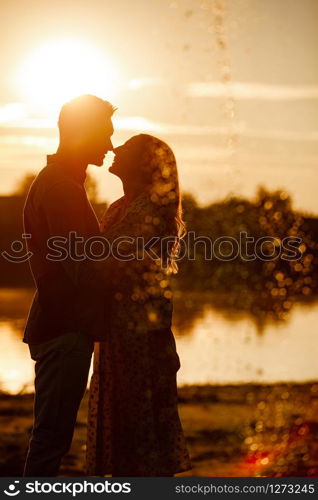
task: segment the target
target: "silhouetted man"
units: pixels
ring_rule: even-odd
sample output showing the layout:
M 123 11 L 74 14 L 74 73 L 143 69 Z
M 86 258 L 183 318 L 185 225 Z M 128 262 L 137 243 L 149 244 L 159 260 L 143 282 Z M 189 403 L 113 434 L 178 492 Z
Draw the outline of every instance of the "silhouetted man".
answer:
M 23 341 L 29 344 L 31 356 L 35 363 L 35 387 L 34 424 L 23 476 L 57 476 L 62 456 L 69 450 L 72 440 L 78 409 L 86 387 L 94 340 L 103 340 L 106 331 L 107 313 L 105 306 L 105 280 L 96 271 L 89 259 L 81 257 L 86 240 L 99 234 L 99 224 L 85 193 L 84 182 L 88 164 L 102 166 L 105 154 L 113 148 L 111 140 L 113 129 L 111 118 L 114 110 L 110 103 L 91 95 L 83 95 L 67 103 L 62 107 L 59 118 L 60 143 L 56 153 L 47 156 L 47 164 L 39 174 L 31 186 L 24 209 L 24 231 L 31 235 L 28 246 L 33 255 L 30 264 L 37 290 L 28 318 Z M 81 247 L 74 240 L 74 236 L 81 238 Z

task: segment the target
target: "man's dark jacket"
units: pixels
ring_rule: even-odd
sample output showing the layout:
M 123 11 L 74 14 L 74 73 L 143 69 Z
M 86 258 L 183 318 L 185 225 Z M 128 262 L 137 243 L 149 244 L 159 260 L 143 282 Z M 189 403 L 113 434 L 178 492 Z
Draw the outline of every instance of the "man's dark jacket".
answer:
M 70 247 L 70 232 L 85 241 L 100 234 L 98 221 L 91 205 L 88 200 L 84 186 L 85 172 L 69 166 L 59 155 L 47 155 L 47 165 L 39 174 L 31 186 L 24 208 L 24 232 L 32 237 L 27 239 L 29 251 L 33 254 L 29 261 L 37 290 L 29 314 L 23 338 L 25 343 L 35 344 L 47 341 L 65 333 L 74 332 L 85 332 L 96 340 L 104 340 L 109 319 L 107 284 L 103 276 L 98 273 L 89 259 L 83 259 L 84 244 L 78 244 L 76 255 L 74 244 Z M 72 248 L 73 254 L 67 251 L 68 247 Z

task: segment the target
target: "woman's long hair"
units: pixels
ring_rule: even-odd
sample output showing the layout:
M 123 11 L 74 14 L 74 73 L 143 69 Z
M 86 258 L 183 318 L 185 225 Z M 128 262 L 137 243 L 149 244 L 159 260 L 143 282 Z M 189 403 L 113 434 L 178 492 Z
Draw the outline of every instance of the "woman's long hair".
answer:
M 186 232 L 185 224 L 182 217 L 182 200 L 180 192 L 177 166 L 175 157 L 170 147 L 163 141 L 153 136 L 145 134 L 140 134 L 142 155 L 141 162 L 142 175 L 149 193 L 151 201 L 156 207 L 161 217 L 159 219 L 163 225 L 160 232 L 161 241 L 165 237 L 167 244 L 163 245 L 161 254 L 162 264 L 166 269 L 168 273 L 175 273 L 179 270 L 176 261 L 180 251 L 181 239 L 185 236 Z

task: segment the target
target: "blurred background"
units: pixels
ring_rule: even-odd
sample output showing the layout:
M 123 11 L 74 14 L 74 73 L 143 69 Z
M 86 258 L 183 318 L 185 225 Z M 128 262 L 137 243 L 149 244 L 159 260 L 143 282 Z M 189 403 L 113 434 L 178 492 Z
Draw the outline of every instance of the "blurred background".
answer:
M 2 22 L 0 63 L 2 70 L 0 85 L 0 348 L 0 475 L 20 475 L 32 420 L 33 365 L 26 346 L 20 340 L 34 289 L 27 263 L 9 263 L 2 253 L 21 240 L 23 202 L 34 176 L 45 166 L 47 154 L 55 153 L 58 143 L 57 118 L 62 103 L 82 93 L 92 93 L 110 101 L 119 109 L 114 116 L 114 146 L 143 131 L 164 139 L 175 151 L 184 198 L 184 216 L 189 231 L 215 239 L 225 235 L 238 238 L 240 231 L 254 237 L 274 236 L 278 247 L 285 236 L 301 237 L 298 260 L 244 261 L 238 257 L 232 261 L 204 260 L 204 248 L 198 244 L 195 260 L 182 259 L 179 274 L 174 280 L 174 330 L 182 366 L 178 374 L 180 413 L 190 448 L 194 476 L 315 476 L 318 472 L 318 346 L 317 335 L 318 313 L 317 293 L 318 235 L 317 163 L 318 143 L 318 71 L 316 62 L 318 41 L 318 3 L 314 0 L 136 0 L 132 3 L 127 0 L 62 0 L 2 0 L 0 10 Z M 110 153 L 101 169 L 90 166 L 86 188 L 98 216 L 122 194 L 120 181 L 107 172 L 112 159 Z M 80 411 L 72 450 L 63 462 L 62 475 L 81 475 L 85 450 L 86 398 Z

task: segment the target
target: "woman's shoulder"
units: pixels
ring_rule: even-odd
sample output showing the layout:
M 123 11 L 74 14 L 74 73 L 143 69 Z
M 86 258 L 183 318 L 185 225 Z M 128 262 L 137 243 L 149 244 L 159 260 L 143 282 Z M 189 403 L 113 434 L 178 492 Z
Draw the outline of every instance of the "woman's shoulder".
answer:
M 128 209 L 129 212 L 135 212 L 133 213 L 139 212 L 143 210 L 148 210 L 151 206 L 151 201 L 148 193 L 146 192 L 142 192 L 144 193 L 139 194 L 131 203 Z
M 124 203 L 125 196 L 123 196 L 121 197 L 110 204 L 107 210 L 107 211 L 115 209 L 118 207 L 122 206 Z
M 124 204 L 124 196 L 123 196 L 109 205 L 107 209 L 102 217 L 100 221 L 100 230 L 103 232 L 107 228 L 112 225 L 115 221 L 119 211 L 120 211 Z

